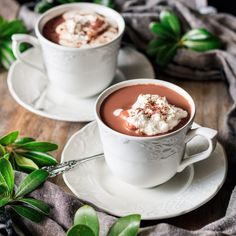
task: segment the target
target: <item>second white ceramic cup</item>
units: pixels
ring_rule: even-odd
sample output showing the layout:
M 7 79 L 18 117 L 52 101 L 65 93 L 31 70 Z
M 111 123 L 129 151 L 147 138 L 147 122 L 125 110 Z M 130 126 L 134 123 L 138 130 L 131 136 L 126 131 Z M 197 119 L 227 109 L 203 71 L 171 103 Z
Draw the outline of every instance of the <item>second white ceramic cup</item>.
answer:
M 35 31 L 37 38 L 26 34 L 16 34 L 12 36 L 13 44 L 13 52 L 17 59 L 30 66 L 45 73 L 41 68 L 29 61 L 26 61 L 21 55 L 19 48 L 20 44 L 25 42 L 30 44 L 42 51 L 46 73 L 52 88 L 70 95 L 81 98 L 89 97 L 97 94 L 109 86 L 113 79 L 116 71 L 117 62 L 117 58 L 122 36 L 125 28 L 125 24 L 121 15 L 112 9 L 97 4 L 89 3 L 73 3 L 71 4 L 66 4 L 53 8 L 42 15 L 37 22 L 35 26 Z M 80 9 L 95 12 L 105 16 L 109 20 L 115 22 L 118 26 L 118 34 L 113 40 L 105 44 L 89 48 L 72 48 L 59 45 L 52 42 L 47 39 L 41 34 L 45 23 L 51 19 L 67 11 Z
M 140 187 L 153 187 L 161 184 L 167 181 L 177 173 L 183 170 L 189 165 L 208 158 L 215 149 L 217 131 L 209 128 L 201 127 L 195 129 L 191 129 L 196 111 L 194 102 L 191 96 L 183 89 L 171 83 L 159 80 L 147 79 L 139 79 L 135 80 L 125 81 L 112 86 L 104 91 L 97 100 L 95 110 L 96 120 L 97 120 L 103 147 L 106 162 L 113 174 L 122 180 L 130 184 Z M 164 86 L 176 92 L 184 97 L 189 102 L 191 109 L 190 119 L 184 126 L 177 130 L 163 135 L 148 137 L 126 135 L 113 130 L 104 123 L 100 116 L 100 107 L 103 102 L 110 94 L 119 89 L 125 87 L 137 84 L 151 84 Z M 188 156 L 185 150 L 186 145 L 191 139 L 198 135 L 203 136 L 209 143 L 208 149 L 204 151 L 191 156 Z

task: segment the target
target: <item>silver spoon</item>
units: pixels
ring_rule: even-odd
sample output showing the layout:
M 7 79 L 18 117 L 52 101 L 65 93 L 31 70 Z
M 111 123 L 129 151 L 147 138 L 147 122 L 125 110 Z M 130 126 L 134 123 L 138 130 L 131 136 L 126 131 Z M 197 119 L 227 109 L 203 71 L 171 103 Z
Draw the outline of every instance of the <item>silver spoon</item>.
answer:
M 49 173 L 49 177 L 54 177 L 72 169 L 77 166 L 85 162 L 95 159 L 103 157 L 105 155 L 102 153 L 99 154 L 91 156 L 76 160 L 72 160 L 60 163 L 54 166 L 46 166 L 41 169 L 43 169 L 45 170 Z

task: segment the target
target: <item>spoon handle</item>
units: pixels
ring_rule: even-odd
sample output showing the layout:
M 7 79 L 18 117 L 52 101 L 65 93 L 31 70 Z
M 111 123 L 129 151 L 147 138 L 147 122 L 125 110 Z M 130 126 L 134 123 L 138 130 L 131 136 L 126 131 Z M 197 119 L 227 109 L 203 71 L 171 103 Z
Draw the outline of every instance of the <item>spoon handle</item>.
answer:
M 95 155 L 91 156 L 76 160 L 72 160 L 60 163 L 54 166 L 46 166 L 42 168 L 42 169 L 46 170 L 49 174 L 49 177 L 54 177 L 72 169 L 78 165 L 82 164 L 83 163 L 94 159 L 103 157 L 103 153 L 102 153 Z

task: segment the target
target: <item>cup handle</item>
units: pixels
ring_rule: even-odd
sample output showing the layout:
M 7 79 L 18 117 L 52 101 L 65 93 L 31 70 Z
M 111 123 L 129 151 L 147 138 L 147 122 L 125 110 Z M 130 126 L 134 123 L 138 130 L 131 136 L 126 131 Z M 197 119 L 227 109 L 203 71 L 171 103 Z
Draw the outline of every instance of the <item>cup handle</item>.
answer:
M 12 49 L 15 56 L 15 57 L 23 63 L 34 68 L 44 74 L 45 74 L 45 71 L 37 65 L 36 65 L 22 57 L 22 53 L 20 51 L 20 47 L 21 43 L 28 43 L 37 48 L 41 50 L 40 45 L 37 38 L 30 35 L 24 34 L 14 34 L 12 37 Z
M 185 143 L 187 143 L 193 138 L 198 135 L 202 136 L 206 138 L 209 144 L 209 145 L 208 149 L 202 152 L 189 156 L 186 154 L 185 153 L 185 157 L 180 164 L 177 170 L 177 172 L 180 172 L 184 170 L 189 165 L 205 159 L 209 157 L 214 150 L 216 145 L 216 139 L 217 131 L 209 128 L 204 127 L 200 127 L 195 129 L 190 129 L 187 134 L 185 141 Z

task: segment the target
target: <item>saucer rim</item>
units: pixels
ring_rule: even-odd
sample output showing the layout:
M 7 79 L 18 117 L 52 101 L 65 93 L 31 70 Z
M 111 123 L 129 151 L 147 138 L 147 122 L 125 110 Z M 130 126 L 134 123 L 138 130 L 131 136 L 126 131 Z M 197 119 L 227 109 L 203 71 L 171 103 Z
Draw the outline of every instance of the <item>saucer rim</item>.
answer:
M 17 60 L 13 62 L 8 72 L 7 81 L 7 86 L 9 91 L 11 95 L 15 101 L 17 103 L 25 109 L 36 115 L 38 115 L 42 117 L 51 119 L 59 121 L 72 122 L 89 122 L 94 121 L 95 117 L 87 119 L 83 117 L 81 118 L 71 118 L 70 115 L 63 117 L 56 115 L 43 111 L 36 109 L 31 105 L 23 101 L 17 93 L 13 87 L 13 74 L 15 70 L 15 67 L 19 66 L 24 63 L 19 60 L 17 58 Z M 144 54 L 133 48 L 129 47 L 127 48 L 132 49 L 133 49 L 136 53 L 141 54 L 146 60 L 149 64 L 152 71 L 152 79 L 155 79 L 155 74 L 154 69 L 152 65 L 148 59 Z M 29 54 L 36 50 L 33 46 L 22 54 Z M 121 70 L 120 70 L 118 66 L 117 67 L 118 71 L 122 73 L 126 79 L 127 80 L 128 80 Z M 100 93 L 99 94 L 95 96 L 98 97 Z
M 224 163 L 223 168 L 224 166 L 224 175 L 221 181 L 217 186 L 214 193 L 210 194 L 205 200 L 198 204 L 186 210 L 180 211 L 178 213 L 174 213 L 170 214 L 168 213 L 165 215 L 160 215 L 156 217 L 155 216 L 151 217 L 142 217 L 142 214 L 141 216 L 141 220 L 160 220 L 167 219 L 175 217 L 180 216 L 193 211 L 197 209 L 205 204 L 215 197 L 216 195 L 222 187 L 225 182 L 228 170 L 228 162 L 227 158 L 226 153 L 222 145 L 217 141 L 217 146 L 219 146 L 222 151 L 223 157 L 221 157 Z M 116 217 L 121 217 L 125 216 L 125 215 L 117 213 L 113 211 L 108 210 L 101 206 L 96 203 L 84 199 L 77 194 L 76 191 L 68 181 L 66 177 L 66 173 L 65 172 L 62 176 L 65 183 L 70 190 L 77 198 L 83 202 L 96 206 L 96 208 L 104 212 Z M 63 149 L 61 156 L 61 162 L 66 161 L 65 158 L 65 151 L 73 140 L 80 132 L 84 132 L 84 131 L 87 127 L 88 126 L 98 122 L 92 121 L 87 124 L 82 128 L 76 132 L 70 137 L 65 146 Z M 197 127 L 201 126 L 195 122 L 192 123 Z M 193 163 L 193 167 L 194 169 L 194 165 Z

